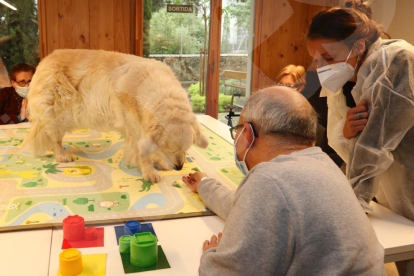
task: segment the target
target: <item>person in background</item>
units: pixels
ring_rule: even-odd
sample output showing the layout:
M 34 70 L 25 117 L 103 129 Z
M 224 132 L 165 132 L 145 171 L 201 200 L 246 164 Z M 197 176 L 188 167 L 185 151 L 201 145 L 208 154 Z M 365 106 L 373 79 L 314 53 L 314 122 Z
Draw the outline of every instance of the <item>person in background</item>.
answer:
M 226 221 L 223 233 L 204 242 L 199 271 L 199 275 L 288 275 L 384 275 L 384 250 L 377 240 L 375 233 L 368 219 L 361 208 L 345 176 L 326 154 L 314 145 L 316 134 L 317 115 L 304 96 L 287 87 L 272 86 L 256 93 L 250 97 L 242 111 L 239 124 L 230 129 L 234 141 L 235 162 L 245 177 L 235 192 L 200 171 L 182 178 L 194 192 L 198 192 L 204 204 Z
M 298 66 L 294 65 L 289 65 L 285 67 L 284 67 L 279 74 L 276 79 L 276 85 L 282 86 L 286 86 L 294 89 L 299 92 L 302 92 L 305 87 L 306 83 L 306 71 L 304 67 L 299 65 Z
M 305 89 L 306 85 L 306 71 L 304 67 L 300 65 L 295 65 L 291 64 L 283 68 L 280 72 L 276 79 L 276 86 L 285 86 L 293 89 L 301 93 Z M 325 128 L 318 119 L 317 135 L 316 140 L 316 146 L 320 147 L 324 152 L 327 147 L 326 136 L 326 126 Z M 332 158 L 335 154 L 329 156 Z M 341 167 L 342 163 L 337 166 Z M 336 160 L 333 159 L 336 164 Z
M 10 76 L 11 87 L 6 87 L 0 90 L 0 125 L 11 124 L 16 124 L 22 122 L 28 121 L 27 102 L 27 96 L 29 89 L 29 85 L 35 72 L 35 68 L 27 64 L 22 63 L 16 65 L 11 69 Z

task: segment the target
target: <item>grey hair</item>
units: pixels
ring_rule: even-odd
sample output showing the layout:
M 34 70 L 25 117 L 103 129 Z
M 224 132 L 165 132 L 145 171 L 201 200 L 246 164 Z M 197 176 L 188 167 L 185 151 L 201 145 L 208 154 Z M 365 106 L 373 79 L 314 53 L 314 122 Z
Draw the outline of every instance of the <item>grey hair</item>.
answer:
M 257 92 L 249 99 L 244 107 L 241 115 L 243 122 L 248 122 L 252 123 L 256 131 L 260 135 L 267 135 L 276 134 L 283 138 L 294 143 L 307 144 L 315 142 L 317 133 L 317 114 L 307 100 L 299 93 L 289 88 L 283 87 L 269 87 Z

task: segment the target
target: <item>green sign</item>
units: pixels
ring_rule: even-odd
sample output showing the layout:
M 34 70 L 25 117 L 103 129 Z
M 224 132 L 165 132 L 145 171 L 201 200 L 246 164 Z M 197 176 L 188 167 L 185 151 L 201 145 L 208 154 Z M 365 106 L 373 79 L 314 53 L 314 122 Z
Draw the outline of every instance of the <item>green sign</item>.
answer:
M 183 5 L 171 4 L 167 4 L 167 12 L 170 13 L 193 13 L 193 5 Z

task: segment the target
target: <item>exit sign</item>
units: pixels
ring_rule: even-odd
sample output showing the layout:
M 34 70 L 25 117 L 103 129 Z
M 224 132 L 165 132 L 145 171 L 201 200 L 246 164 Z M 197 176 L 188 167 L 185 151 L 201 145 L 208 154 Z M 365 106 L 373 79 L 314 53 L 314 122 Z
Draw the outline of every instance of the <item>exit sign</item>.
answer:
M 171 4 L 167 4 L 167 12 L 170 13 L 193 13 L 193 5 L 181 5 Z

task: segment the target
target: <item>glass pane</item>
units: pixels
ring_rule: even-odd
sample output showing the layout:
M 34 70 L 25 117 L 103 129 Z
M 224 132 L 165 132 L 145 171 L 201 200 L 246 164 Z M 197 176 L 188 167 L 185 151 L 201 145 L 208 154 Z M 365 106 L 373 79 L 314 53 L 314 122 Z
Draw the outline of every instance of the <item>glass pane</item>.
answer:
M 145 0 L 144 13 L 144 56 L 162 61 L 171 67 L 184 89 L 188 92 L 194 112 L 203 114 L 205 113 L 207 64 L 208 58 L 208 46 L 210 19 L 210 0 L 191 0 L 181 1 Z M 168 9 L 168 4 L 181 5 L 174 8 Z M 190 12 L 190 6 L 193 12 Z
M 251 23 L 251 0 L 223 0 L 221 51 L 220 78 L 219 113 L 219 120 L 229 125 L 237 125 L 240 112 L 250 92 L 248 83 L 250 74 L 248 69 L 250 65 L 249 51 L 250 39 L 254 36 L 250 35 Z
M 31 0 L 8 0 L 6 5 L 0 2 L 0 88 L 6 87 L 10 86 L 8 74 L 13 66 L 19 63 L 26 63 L 35 67 L 39 62 L 39 49 L 37 11 L 37 1 Z

